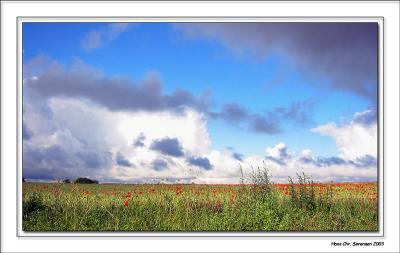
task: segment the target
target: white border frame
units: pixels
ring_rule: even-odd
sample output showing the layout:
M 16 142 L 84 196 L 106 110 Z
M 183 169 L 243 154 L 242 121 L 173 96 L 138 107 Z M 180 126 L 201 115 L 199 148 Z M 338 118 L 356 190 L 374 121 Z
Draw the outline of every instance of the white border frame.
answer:
M 64 251 L 73 252 L 86 250 L 94 252 L 160 251 L 186 252 L 195 250 L 200 251 L 272 251 L 276 252 L 291 251 L 319 252 L 324 251 L 348 252 L 352 251 L 371 252 L 399 252 L 399 169 L 398 151 L 399 147 L 399 84 L 398 70 L 399 66 L 399 18 L 398 13 L 399 5 L 397 1 L 386 2 L 372 1 L 367 3 L 359 2 L 244 2 L 227 3 L 217 2 L 207 3 L 193 2 L 187 3 L 167 2 L 135 3 L 123 2 L 101 3 L 77 2 L 2 2 L 2 76 L 1 108 L 2 112 L 2 133 L 1 214 L 1 250 L 8 252 L 49 252 Z M 326 16 L 383 16 L 385 20 L 385 80 L 385 101 L 379 102 L 391 107 L 385 106 L 385 136 L 390 136 L 385 142 L 385 167 L 392 167 L 383 174 L 385 185 L 385 200 L 391 200 L 385 203 L 384 215 L 385 219 L 385 232 L 384 237 L 361 238 L 353 235 L 330 238 L 292 238 L 290 243 L 285 243 L 280 239 L 289 240 L 286 238 L 140 238 L 125 237 L 121 238 L 31 238 L 16 238 L 15 233 L 16 229 L 15 182 L 10 175 L 15 174 L 13 170 L 17 148 L 15 137 L 20 134 L 15 127 L 16 117 L 16 96 L 14 83 L 16 70 L 15 17 L 20 16 L 35 16 L 39 15 L 64 16 L 71 15 L 84 16 L 88 14 L 107 16 L 111 15 L 120 16 L 170 15 L 185 16 L 217 15 L 232 16 L 277 16 L 281 15 Z M 349 240 L 369 242 L 376 241 L 385 241 L 385 247 L 330 247 L 332 240 L 337 241 Z M 130 247 L 125 240 L 133 240 L 134 247 Z

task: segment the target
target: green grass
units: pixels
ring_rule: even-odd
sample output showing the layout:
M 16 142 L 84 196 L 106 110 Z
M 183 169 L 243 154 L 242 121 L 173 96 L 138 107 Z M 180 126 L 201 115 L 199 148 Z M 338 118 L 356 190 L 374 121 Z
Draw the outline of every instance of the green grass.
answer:
M 267 190 L 248 185 L 113 185 L 109 184 L 101 185 L 55 184 L 23 183 L 23 231 L 30 231 L 378 231 L 378 210 L 376 198 L 371 200 L 371 195 L 376 196 L 376 183 L 308 186 L 306 193 L 296 184 L 291 190 L 289 185 L 276 185 Z M 290 190 L 297 194 L 296 199 Z M 312 189 L 314 197 L 310 197 Z M 128 201 L 128 207 L 123 204 Z M 300 205 L 299 200 L 305 203 Z

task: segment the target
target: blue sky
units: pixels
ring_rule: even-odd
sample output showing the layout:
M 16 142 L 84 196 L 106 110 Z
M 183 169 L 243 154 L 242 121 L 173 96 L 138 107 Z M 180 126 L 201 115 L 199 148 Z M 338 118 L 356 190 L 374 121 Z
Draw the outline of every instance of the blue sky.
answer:
M 335 123 L 338 128 L 353 123 L 355 113 L 376 110 L 376 73 L 370 74 L 376 63 L 370 56 L 376 54 L 377 49 L 370 38 L 376 30 L 376 24 L 370 23 L 324 27 L 323 23 L 311 28 L 303 24 L 299 29 L 294 25 L 266 27 L 259 23 L 244 29 L 228 23 L 210 24 L 133 23 L 129 24 L 91 23 L 23 23 L 23 63 L 31 71 L 24 78 L 40 77 L 49 65 L 39 67 L 32 63 L 41 56 L 51 63 L 55 62 L 66 69 L 66 76 L 75 74 L 69 71 L 78 62 L 109 80 L 127 79 L 128 85 L 135 86 L 145 82 L 149 77 L 156 78 L 160 86 L 162 95 L 168 96 L 179 90 L 185 90 L 196 102 L 207 96 L 207 107 L 200 110 L 206 118 L 211 150 L 224 150 L 228 147 L 245 156 L 264 156 L 266 147 L 272 147 L 281 142 L 295 154 L 301 154 L 302 150 L 311 149 L 315 157 L 331 157 L 343 155 L 335 136 L 311 130 L 325 124 Z M 74 96 L 79 99 L 86 98 L 75 91 L 71 92 L 58 91 L 51 96 L 57 97 Z M 257 118 L 264 120 L 269 126 L 257 131 L 254 123 Z M 241 117 L 238 111 L 223 111 L 233 104 L 241 108 L 243 113 Z M 101 98 L 87 96 L 88 99 L 102 105 Z M 114 113 L 131 109 L 112 109 L 109 104 L 104 103 Z M 357 59 L 356 55 L 367 55 L 363 58 Z M 332 35 L 323 34 L 330 29 Z

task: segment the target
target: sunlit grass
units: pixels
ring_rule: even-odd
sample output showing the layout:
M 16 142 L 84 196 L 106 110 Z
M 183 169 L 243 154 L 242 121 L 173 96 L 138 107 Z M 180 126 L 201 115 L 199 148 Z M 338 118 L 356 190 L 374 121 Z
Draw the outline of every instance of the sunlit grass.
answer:
M 297 198 L 310 204 L 301 205 L 293 197 L 292 190 L 301 196 L 300 184 L 275 184 L 267 191 L 258 185 L 130 185 L 104 184 L 93 185 L 75 184 L 61 184 L 23 183 L 23 231 L 30 231 L 378 231 L 377 183 L 340 183 L 308 185 L 306 191 L 313 194 L 312 198 Z

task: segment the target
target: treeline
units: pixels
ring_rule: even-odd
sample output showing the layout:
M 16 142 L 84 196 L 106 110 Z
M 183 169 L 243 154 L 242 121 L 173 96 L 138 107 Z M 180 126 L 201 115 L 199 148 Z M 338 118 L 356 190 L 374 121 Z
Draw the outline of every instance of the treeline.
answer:
M 57 180 L 58 183 L 63 183 L 67 184 L 71 183 L 80 184 L 99 184 L 99 181 L 92 179 L 84 177 L 80 177 L 73 180 L 72 180 L 68 178 Z M 24 176 L 22 179 L 22 182 L 27 182 Z

